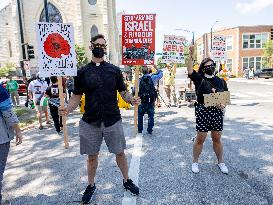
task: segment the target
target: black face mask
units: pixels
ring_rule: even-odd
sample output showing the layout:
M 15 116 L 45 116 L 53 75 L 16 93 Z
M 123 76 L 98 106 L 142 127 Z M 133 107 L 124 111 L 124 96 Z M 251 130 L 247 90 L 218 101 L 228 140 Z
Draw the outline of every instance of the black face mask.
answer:
M 213 65 L 206 66 L 203 68 L 203 72 L 208 75 L 214 75 L 215 71 L 215 65 L 211 64 Z
M 105 54 L 105 52 L 103 48 L 99 47 L 95 47 L 92 51 L 93 54 L 95 58 L 103 58 Z

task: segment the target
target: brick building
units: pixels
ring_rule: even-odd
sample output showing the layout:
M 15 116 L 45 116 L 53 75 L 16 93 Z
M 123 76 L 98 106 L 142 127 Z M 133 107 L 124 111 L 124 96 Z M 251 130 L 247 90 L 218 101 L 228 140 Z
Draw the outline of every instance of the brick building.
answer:
M 244 67 L 249 68 L 260 69 L 262 68 L 262 64 L 265 59 L 263 57 L 263 53 L 264 43 L 268 40 L 273 38 L 272 33 L 273 25 L 261 25 L 259 26 L 242 26 L 231 28 L 227 28 L 216 31 L 211 35 L 222 35 L 226 37 L 226 43 L 227 57 L 226 66 L 231 70 L 234 75 L 238 76 L 242 76 L 242 72 Z M 211 34 L 207 33 L 202 36 L 196 40 L 197 52 L 197 61 L 200 63 L 203 58 L 210 56 Z

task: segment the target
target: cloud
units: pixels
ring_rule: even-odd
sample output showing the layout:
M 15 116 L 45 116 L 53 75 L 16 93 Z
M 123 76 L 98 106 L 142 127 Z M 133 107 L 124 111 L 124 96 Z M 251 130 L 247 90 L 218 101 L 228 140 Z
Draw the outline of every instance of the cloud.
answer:
M 253 0 L 250 2 L 251 1 L 245 2 L 239 2 L 236 4 L 236 8 L 239 12 L 243 14 L 252 13 L 257 13 L 266 8 L 270 6 L 273 6 L 273 0 Z

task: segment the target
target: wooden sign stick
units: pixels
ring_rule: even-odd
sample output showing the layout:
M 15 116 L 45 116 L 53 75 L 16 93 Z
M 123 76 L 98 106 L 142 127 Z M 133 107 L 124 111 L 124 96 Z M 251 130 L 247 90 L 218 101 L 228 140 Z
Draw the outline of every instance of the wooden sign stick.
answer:
M 136 66 L 135 73 L 135 97 L 138 97 L 139 89 L 139 78 L 140 66 Z M 139 133 L 138 132 L 138 105 L 134 105 L 134 122 L 135 134 Z
M 64 97 L 63 88 L 62 81 L 62 77 L 58 77 L 58 86 L 59 92 L 60 104 L 60 108 L 64 108 L 65 107 L 64 104 Z M 66 116 L 62 116 L 63 131 L 64 135 L 64 145 L 67 150 L 69 146 L 68 138 L 68 135 L 66 122 L 67 118 Z

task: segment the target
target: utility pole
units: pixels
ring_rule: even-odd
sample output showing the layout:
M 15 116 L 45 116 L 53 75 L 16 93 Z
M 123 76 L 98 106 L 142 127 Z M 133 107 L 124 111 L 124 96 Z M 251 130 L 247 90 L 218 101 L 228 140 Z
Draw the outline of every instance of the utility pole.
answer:
M 25 48 L 24 35 L 22 19 L 21 4 L 20 0 L 17 0 L 18 15 L 19 19 L 19 26 L 21 42 L 22 58 L 22 60 L 20 62 L 21 69 L 22 71 L 23 77 L 26 77 L 26 74 L 24 68 L 24 60 L 26 60 L 26 52 Z
M 211 36 L 211 50 L 212 48 L 212 35 L 213 31 L 212 33 L 213 29 L 213 26 L 214 28 L 215 24 L 219 22 L 218 20 L 216 21 L 215 21 L 211 28 L 211 32 L 210 32 L 211 34 L 210 38 Z
M 48 9 L 48 4 L 47 0 L 44 0 L 44 4 L 45 16 L 46 22 L 49 22 Z

